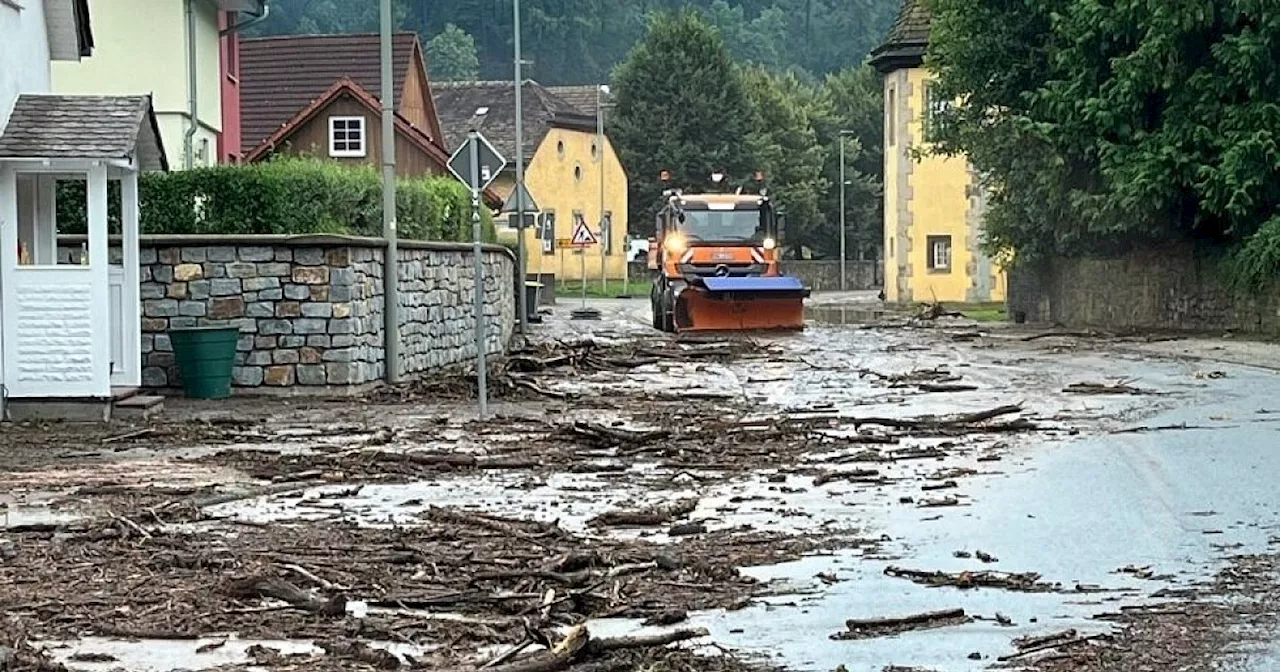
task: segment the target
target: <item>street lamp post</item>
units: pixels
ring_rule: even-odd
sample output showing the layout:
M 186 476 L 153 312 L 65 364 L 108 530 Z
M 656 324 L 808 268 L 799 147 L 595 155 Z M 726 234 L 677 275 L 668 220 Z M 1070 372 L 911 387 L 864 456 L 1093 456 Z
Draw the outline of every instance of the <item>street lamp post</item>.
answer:
M 526 283 L 527 279 L 527 253 L 525 241 L 524 163 L 523 146 L 522 87 L 521 19 L 520 0 L 513 0 L 514 91 L 515 113 L 515 150 L 517 237 L 517 284 L 520 334 L 528 336 L 528 312 Z
M 839 173 L 840 189 L 839 193 L 840 263 L 840 278 L 839 285 L 841 292 L 846 291 L 847 281 L 846 267 L 847 259 L 846 198 L 846 165 L 845 138 L 854 132 L 843 129 L 840 133 L 839 152 Z
M 599 169 L 600 192 L 599 196 L 600 206 L 601 256 L 601 286 L 602 296 L 607 296 L 607 281 L 606 277 L 607 261 L 607 254 L 613 231 L 605 231 L 605 210 L 606 206 L 604 133 L 603 98 L 608 95 L 610 90 L 608 85 L 599 85 L 596 90 L 597 114 L 597 126 L 596 157 Z M 584 276 L 584 287 L 586 281 Z
M 385 379 L 388 384 L 399 383 L 399 364 L 400 338 L 398 284 L 398 243 L 397 238 L 394 115 L 394 103 L 392 34 L 393 28 L 390 0 L 382 0 L 380 4 L 380 52 L 382 155 L 382 219 L 385 244 L 383 276 L 384 286 L 383 296 Z

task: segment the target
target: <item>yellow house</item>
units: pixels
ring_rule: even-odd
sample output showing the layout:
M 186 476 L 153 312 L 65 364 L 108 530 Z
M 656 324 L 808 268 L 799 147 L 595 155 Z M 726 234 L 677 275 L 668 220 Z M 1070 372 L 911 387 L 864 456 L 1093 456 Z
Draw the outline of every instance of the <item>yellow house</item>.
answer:
M 1005 300 L 1005 272 L 981 248 L 985 196 L 975 172 L 965 158 L 936 156 L 928 152 L 935 114 L 952 104 L 931 94 L 931 75 L 924 65 L 932 20 L 925 0 L 905 0 L 885 42 L 872 53 L 871 63 L 884 77 L 885 124 L 884 133 L 884 216 L 885 300 L 894 303 L 941 301 L 948 302 L 985 302 Z
M 526 81 L 522 88 L 523 128 L 526 188 L 538 206 L 537 225 L 526 229 L 527 274 L 554 274 L 558 282 L 579 280 L 585 276 L 588 281 L 621 280 L 626 272 L 627 176 L 607 135 L 601 141 L 594 105 L 588 110 L 580 109 L 536 82 Z M 458 147 L 472 128 L 482 133 L 508 161 L 508 167 L 495 180 L 491 188 L 510 204 L 515 183 L 514 88 L 513 82 L 433 82 L 437 112 L 450 149 Z M 577 222 L 584 222 L 600 242 L 583 250 L 569 246 Z M 498 237 L 513 243 L 517 235 L 504 213 Z
M 90 22 L 99 42 L 91 57 L 75 62 L 54 62 L 51 72 L 54 93 L 116 95 L 151 94 L 169 165 L 177 169 L 217 164 L 217 140 L 223 129 L 223 71 L 235 65 L 223 63 L 220 27 L 234 25 L 238 11 L 242 24 L 263 15 L 268 0 L 95 0 L 89 4 Z

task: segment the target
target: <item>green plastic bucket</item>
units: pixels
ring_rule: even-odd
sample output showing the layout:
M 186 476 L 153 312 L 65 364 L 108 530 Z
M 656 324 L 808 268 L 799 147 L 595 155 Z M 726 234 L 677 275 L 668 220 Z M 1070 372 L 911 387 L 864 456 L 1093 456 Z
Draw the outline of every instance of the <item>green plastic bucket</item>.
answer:
M 233 368 L 240 333 L 238 327 L 211 326 L 171 329 L 169 333 L 182 380 L 184 395 L 189 398 L 202 399 L 222 399 L 230 396 Z

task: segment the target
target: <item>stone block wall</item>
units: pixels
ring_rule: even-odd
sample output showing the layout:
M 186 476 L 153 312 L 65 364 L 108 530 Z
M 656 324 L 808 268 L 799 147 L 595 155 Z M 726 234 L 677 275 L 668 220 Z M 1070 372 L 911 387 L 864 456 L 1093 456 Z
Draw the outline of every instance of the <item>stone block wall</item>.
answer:
M 1034 266 L 1022 265 L 1009 272 L 1009 315 L 1033 323 L 1048 323 L 1119 330 L 1132 329 L 1200 332 L 1229 330 L 1264 335 L 1280 335 L 1280 292 L 1272 291 L 1243 294 L 1228 287 L 1218 261 L 1198 255 L 1192 246 L 1172 246 L 1107 258 L 1057 258 Z
M 237 326 L 241 332 L 232 383 L 241 392 L 303 392 L 325 388 L 351 388 L 383 379 L 385 368 L 382 266 L 386 251 L 382 240 L 344 237 L 280 237 L 143 236 L 140 253 L 141 271 L 143 385 L 169 389 L 182 384 L 168 331 L 175 328 L 215 325 Z M 402 241 L 399 253 L 399 292 L 401 335 L 400 371 L 407 376 L 459 367 L 475 359 L 473 305 L 474 271 L 471 245 Z M 515 263 L 509 251 L 499 246 L 483 247 L 488 353 L 502 355 L 513 333 L 516 314 L 514 287 Z

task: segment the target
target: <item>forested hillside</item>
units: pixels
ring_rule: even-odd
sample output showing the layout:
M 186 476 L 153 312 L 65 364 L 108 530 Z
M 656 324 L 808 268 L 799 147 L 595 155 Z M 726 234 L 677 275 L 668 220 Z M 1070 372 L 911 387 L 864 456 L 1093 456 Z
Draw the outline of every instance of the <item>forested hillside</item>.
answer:
M 859 63 L 884 34 L 897 10 L 899 0 L 523 0 L 525 58 L 532 62 L 527 75 L 547 84 L 576 84 L 601 82 L 644 35 L 649 17 L 657 12 L 690 7 L 699 9 L 719 29 L 732 55 L 776 71 L 793 71 L 802 76 L 821 76 Z M 440 35 L 432 51 L 441 57 L 437 74 L 452 78 L 464 75 L 501 79 L 511 75 L 512 0 L 393 0 L 399 28 L 418 32 L 425 41 Z M 270 18 L 256 29 L 257 34 L 290 34 L 377 31 L 377 0 L 273 0 Z M 474 43 L 474 60 L 469 52 L 468 39 Z

